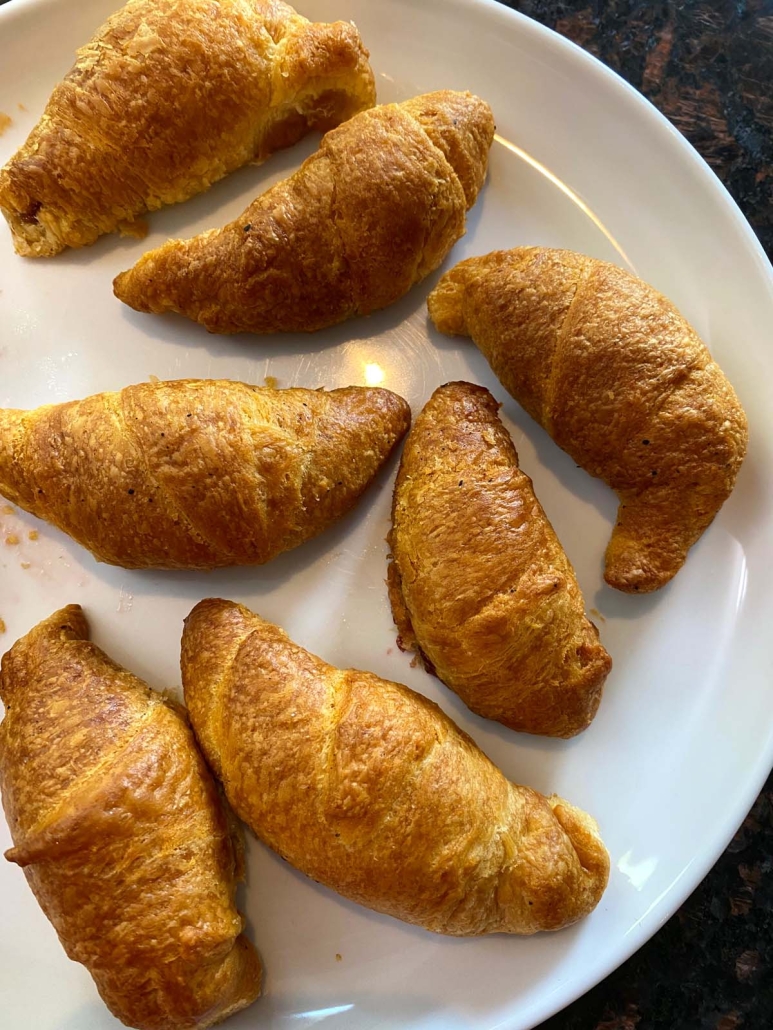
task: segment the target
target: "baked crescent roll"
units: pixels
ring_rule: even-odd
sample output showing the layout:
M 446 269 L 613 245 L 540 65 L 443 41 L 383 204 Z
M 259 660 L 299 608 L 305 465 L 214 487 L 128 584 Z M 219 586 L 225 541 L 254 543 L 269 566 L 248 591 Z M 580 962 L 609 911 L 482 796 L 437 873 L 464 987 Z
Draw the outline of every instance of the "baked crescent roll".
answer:
M 180 380 L 145 383 L 75 401 L 31 410 L 0 409 L 0 492 L 10 501 L 68 533 L 100 561 L 129 568 L 206 569 L 226 566 L 260 564 L 316 535 L 349 510 L 374 477 L 410 424 L 410 409 L 403 399 L 384 389 L 352 387 L 330 391 L 262 388 L 225 380 Z
M 282 630 L 235 603 L 209 598 L 196 606 L 186 621 L 182 644 L 182 670 L 185 695 L 198 741 L 236 811 L 268 846 L 310 877 L 360 904 L 439 933 L 462 936 L 499 932 L 525 934 L 564 927 L 592 911 L 607 884 L 609 861 L 594 820 L 562 799 L 512 784 L 435 704 L 403 686 L 362 671 L 336 669 L 292 642 Z
M 584 602 L 571 565 L 533 491 L 531 480 L 519 468 L 516 450 L 497 413 L 499 405 L 485 388 L 460 382 L 439 387 L 416 420 L 406 442 L 394 490 L 389 595 L 401 647 L 419 652 L 427 668 L 459 695 L 473 711 L 521 731 L 568 738 L 586 728 L 596 712 L 612 660 L 599 641 L 597 628 L 585 617 Z
M 363 112 L 325 136 L 318 151 L 294 174 L 258 197 L 235 222 L 187 240 L 172 240 L 143 256 L 134 267 L 114 280 L 115 296 L 141 312 L 180 312 L 215 333 L 313 331 L 390 305 L 438 266 L 465 231 L 465 212 L 474 203 L 485 177 L 494 124 L 489 105 L 468 93 L 441 91 Z
M 605 578 L 609 585 L 627 592 L 648 592 L 664 586 L 683 565 L 690 547 L 699 539 L 731 492 L 747 449 L 747 420 L 735 392 L 693 328 L 664 296 L 635 276 L 608 263 L 568 251 L 535 247 L 496 252 L 462 262 L 445 274 L 429 297 L 429 314 L 440 332 L 471 336 L 504 386 L 580 467 L 610 484 L 620 501 L 616 525 L 607 549 Z
M 142 1030 L 168 1030 L 209 1027 L 252 1002 L 260 994 L 261 966 L 253 946 L 242 933 L 243 920 L 235 906 L 236 882 L 241 878 L 242 844 L 214 781 L 200 755 L 183 711 L 119 666 L 88 640 L 88 626 L 80 606 L 71 605 L 55 613 L 18 641 L 2 660 L 0 695 L 7 711 L 0 727 L 0 790 L 14 845 L 5 858 L 21 866 L 34 895 L 57 932 L 68 957 L 86 966 L 111 1012 L 126 1025 Z
M 134 221 L 144 212 L 190 198 L 235 169 L 293 143 L 311 129 L 326 130 L 375 103 L 375 88 L 367 53 L 354 26 L 346 22 L 312 24 L 280 0 L 129 0 L 78 53 L 75 65 L 51 95 L 43 115 L 23 146 L 0 173 L 0 206 L 10 225 L 18 254 L 44 257 L 94 242 L 101 234 L 119 231 L 142 235 Z

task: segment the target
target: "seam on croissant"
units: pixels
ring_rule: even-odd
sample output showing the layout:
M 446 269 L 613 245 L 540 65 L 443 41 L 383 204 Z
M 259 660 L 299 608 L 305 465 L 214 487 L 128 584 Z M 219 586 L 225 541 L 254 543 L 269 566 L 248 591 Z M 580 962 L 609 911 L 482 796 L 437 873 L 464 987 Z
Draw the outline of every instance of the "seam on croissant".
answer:
M 231 552 L 222 550 L 205 538 L 195 526 L 191 519 L 151 470 L 144 450 L 137 439 L 131 419 L 127 418 L 124 405 L 125 391 L 121 390 L 119 394 L 119 405 L 117 414 L 124 427 L 125 431 L 131 442 L 148 479 L 164 499 L 171 513 L 176 513 L 180 519 L 185 525 L 191 537 L 206 548 L 214 557 L 235 557 Z
M 679 367 L 671 380 L 664 384 L 663 388 L 652 409 L 645 412 L 645 417 L 632 428 L 629 434 L 630 441 L 636 439 L 640 436 L 646 436 L 650 427 L 657 423 L 663 409 L 676 392 L 680 392 L 692 379 L 696 372 L 704 370 L 709 364 L 704 355 L 700 354 L 688 365 Z M 673 479 L 658 477 L 658 479 L 647 479 L 632 487 L 628 486 L 617 487 L 610 481 L 609 485 L 615 490 L 628 495 L 633 493 L 638 497 L 647 493 L 653 488 L 657 487 L 662 488 L 671 484 Z
M 54 826 L 58 822 L 57 812 L 61 810 L 66 800 L 69 807 L 78 794 L 84 791 L 97 774 L 102 772 L 116 760 L 116 756 L 127 749 L 150 721 L 159 705 L 166 706 L 162 698 L 151 695 L 147 709 L 140 714 L 129 730 L 117 741 L 115 746 L 93 766 L 78 777 L 71 785 L 66 798 L 60 801 L 42 815 L 24 834 L 23 840 L 14 846 L 21 850 L 29 847 L 29 841 Z M 72 643 L 82 643 L 80 640 Z
M 335 791 L 340 779 L 335 771 L 334 762 L 336 750 L 335 739 L 339 727 L 348 708 L 352 698 L 351 686 L 346 677 L 346 670 L 334 670 L 335 674 L 332 678 L 332 689 L 331 694 L 333 706 L 333 716 L 329 721 L 323 757 L 323 765 L 328 790 L 325 792 L 329 795 L 331 788 Z M 322 820 L 329 823 L 329 817 L 325 813 Z M 324 814 L 326 807 L 323 803 L 322 810 Z
M 224 734 L 223 718 L 226 712 L 226 705 L 221 702 L 227 685 L 233 681 L 237 664 L 242 650 L 254 634 L 258 632 L 260 627 L 255 627 L 236 639 L 230 657 L 226 657 L 222 674 L 216 680 L 208 692 L 210 696 L 207 719 L 210 729 L 209 736 L 216 741 L 219 751 L 217 757 L 219 769 L 217 773 L 218 780 L 222 778 L 222 764 L 221 757 L 227 750 Z M 207 762 L 214 768 L 214 764 L 207 755 Z M 212 712 L 218 713 L 213 717 Z
M 359 309 L 359 305 L 354 295 L 353 278 L 351 273 L 352 263 L 346 249 L 344 238 L 339 225 L 338 186 L 338 171 L 328 152 L 328 162 L 332 173 L 331 218 L 331 223 L 339 243 L 339 251 L 343 265 L 343 273 L 349 288 L 348 296 L 350 311 L 356 313 Z
M 412 114 L 408 116 L 414 121 L 425 137 L 431 149 L 437 154 L 441 164 L 446 170 L 447 177 L 456 181 L 464 199 L 463 227 L 462 236 L 466 230 L 466 215 L 468 210 L 464 188 L 460 178 L 447 156 L 434 142 L 419 119 Z M 419 268 L 423 265 L 427 243 L 435 221 L 430 217 L 425 227 L 423 243 L 419 257 L 413 274 L 414 285 L 429 274 L 431 270 L 427 270 L 423 276 L 419 276 Z M 439 190 L 439 181 L 436 175 L 434 181 L 434 188 L 432 196 L 432 211 L 436 209 Z
M 575 282 L 572 299 L 567 307 L 564 318 L 556 334 L 556 342 L 553 352 L 550 373 L 546 384 L 542 406 L 542 425 L 551 437 L 555 438 L 552 411 L 559 373 L 562 369 L 564 353 L 566 349 L 567 327 L 574 308 L 580 298 L 581 288 L 587 281 L 591 274 L 592 266 L 586 265 Z

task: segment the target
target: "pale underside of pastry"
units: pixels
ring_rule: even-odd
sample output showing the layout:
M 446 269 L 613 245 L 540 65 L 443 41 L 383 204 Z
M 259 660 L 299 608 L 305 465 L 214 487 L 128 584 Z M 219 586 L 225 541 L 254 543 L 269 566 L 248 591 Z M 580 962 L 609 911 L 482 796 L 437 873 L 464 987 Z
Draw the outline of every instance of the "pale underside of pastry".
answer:
M 538 247 L 522 247 L 465 260 L 446 273 L 428 298 L 431 318 L 441 332 L 471 336 L 506 389 L 582 468 L 610 484 L 621 502 L 606 554 L 605 581 L 625 592 L 648 592 L 662 587 L 681 569 L 690 548 L 705 531 L 733 489 L 747 449 L 748 421 L 734 390 L 692 326 L 666 298 L 636 276 L 609 263 L 569 251 Z
M 360 904 L 439 933 L 462 936 L 501 932 L 524 934 L 564 927 L 592 911 L 608 882 L 609 860 L 593 819 L 564 800 L 512 784 L 434 703 L 406 688 L 366 672 L 336 669 L 291 641 L 283 631 L 232 601 L 203 600 L 186 620 L 181 657 L 185 696 L 198 741 L 236 811 L 263 841 L 308 876 Z
M 350 387 L 331 391 L 262 388 L 227 380 L 181 380 L 145 383 L 67 403 L 25 411 L 0 408 L 0 495 L 63 530 L 104 562 L 128 568 L 206 569 L 226 566 L 260 564 L 320 533 L 352 508 L 409 427 L 411 410 L 401 397 L 380 388 Z
M 8 220 L 17 252 L 25 256 L 46 256 L 94 242 L 101 234 L 118 231 L 143 235 L 135 220 L 146 212 L 190 198 L 234 170 L 293 143 L 311 129 L 325 131 L 375 103 L 375 85 L 367 54 L 355 27 L 348 22 L 311 23 L 280 0 L 128 0 L 78 53 L 74 67 L 56 87 L 28 140 L 0 172 L 0 209 Z
M 21 866 L 42 909 L 52 923 L 68 956 L 88 968 L 105 1003 L 119 1020 L 140 1030 L 202 1030 L 251 1003 L 260 994 L 261 968 L 257 953 L 242 932 L 243 921 L 235 905 L 236 883 L 242 876 L 242 843 L 235 822 L 199 752 L 183 711 L 113 662 L 88 639 L 88 626 L 80 606 L 72 605 L 53 614 L 15 644 L 2 660 L 0 695 L 7 711 L 0 727 L 0 783 L 3 805 L 14 844 L 5 857 Z
M 406 442 L 394 490 L 388 592 L 402 647 L 420 652 L 427 667 L 460 696 L 473 711 L 520 731 L 568 737 L 586 728 L 596 712 L 612 661 L 599 641 L 597 628 L 586 618 L 583 598 L 571 565 L 534 492 L 531 480 L 519 468 L 516 450 L 497 413 L 499 405 L 485 388 L 461 382 L 438 387 L 416 420 Z
M 488 104 L 471 94 L 445 90 L 365 111 L 325 135 L 319 149 L 295 173 L 260 196 L 233 222 L 188 240 L 172 240 L 143 256 L 134 267 L 114 279 L 115 296 L 141 312 L 179 312 L 217 333 L 311 332 L 383 308 L 397 300 L 438 266 L 465 231 L 465 216 L 483 186 L 495 124 Z

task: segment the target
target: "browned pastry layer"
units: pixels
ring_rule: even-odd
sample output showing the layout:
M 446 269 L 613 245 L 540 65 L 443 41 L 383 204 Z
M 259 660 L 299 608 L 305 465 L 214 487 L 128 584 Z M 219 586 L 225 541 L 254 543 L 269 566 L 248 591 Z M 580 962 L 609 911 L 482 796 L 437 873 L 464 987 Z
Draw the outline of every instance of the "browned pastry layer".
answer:
M 23 146 L 0 173 L 0 208 L 10 224 L 17 252 L 26 256 L 46 256 L 94 242 L 101 234 L 120 230 L 137 234 L 132 224 L 143 212 L 188 199 L 235 169 L 293 143 L 312 128 L 325 131 L 375 103 L 375 88 L 367 53 L 354 26 L 345 22 L 312 24 L 280 0 L 129 0 L 77 54 L 76 64 L 51 95 L 43 115 Z
M 505 387 L 583 469 L 607 481 L 621 500 L 617 520 L 606 554 L 606 582 L 620 590 L 646 592 L 660 588 L 675 575 L 732 490 L 747 448 L 747 418 L 732 388 L 693 328 L 667 299 L 637 277 L 608 263 L 567 251 L 534 247 L 495 252 L 461 262 L 444 276 L 428 299 L 431 318 L 441 332 L 471 336 Z
M 494 125 L 489 105 L 468 93 L 442 91 L 363 112 L 323 137 L 320 149 L 294 174 L 258 197 L 235 222 L 187 240 L 172 240 L 143 256 L 133 268 L 117 276 L 113 286 L 117 297 L 137 310 L 157 313 L 176 311 L 219 333 L 247 332 L 313 331 L 390 305 L 438 266 L 465 229 L 465 212 L 474 202 L 485 178 Z
M 565 801 L 511 783 L 434 703 L 406 688 L 366 672 L 335 669 L 292 642 L 282 630 L 235 603 L 210 599 L 198 604 L 187 619 L 182 641 L 182 672 L 186 698 L 197 738 L 235 809 L 262 840 L 304 873 L 360 904 L 439 933 L 463 936 L 500 932 L 525 934 L 564 927 L 590 912 L 598 902 L 608 879 L 609 861 L 594 820 Z
M 567 738 L 585 729 L 595 715 L 611 662 L 584 610 L 584 602 L 571 565 L 533 491 L 531 480 L 519 469 L 517 452 L 497 413 L 499 405 L 485 388 L 461 382 L 439 387 L 414 423 L 405 446 L 394 492 L 389 595 L 402 646 L 420 652 L 428 667 L 474 711 L 517 730 Z
M 352 387 L 330 391 L 262 388 L 225 380 L 182 380 L 145 383 L 75 401 L 28 411 L 0 408 L 0 492 L 17 505 L 62 529 L 104 562 L 125 567 L 197 569 L 262 563 L 316 535 L 349 510 L 374 477 L 411 423 L 407 402 L 385 389 Z
M 261 967 L 253 946 L 241 932 L 243 921 L 235 906 L 236 883 L 241 877 L 242 845 L 231 816 L 197 748 L 183 712 L 114 662 L 88 640 L 88 626 L 80 606 L 72 605 L 55 613 L 18 641 L 2 660 L 0 695 L 7 711 L 0 727 L 0 790 L 14 845 L 5 857 L 20 865 L 44 913 L 52 923 L 68 956 L 88 968 L 105 1003 L 119 1020 L 140 1030 L 170 1030 L 208 1027 L 251 1003 L 260 993 Z

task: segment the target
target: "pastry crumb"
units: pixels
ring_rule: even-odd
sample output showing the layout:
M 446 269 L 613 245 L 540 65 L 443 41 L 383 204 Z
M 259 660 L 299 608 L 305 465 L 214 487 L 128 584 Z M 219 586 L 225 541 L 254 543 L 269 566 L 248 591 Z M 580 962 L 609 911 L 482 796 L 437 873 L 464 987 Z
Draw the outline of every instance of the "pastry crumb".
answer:
M 10 505 L 6 504 L 1 508 L 2 514 L 11 515 L 15 514 L 15 509 Z
M 28 533 L 28 539 L 31 541 L 37 541 L 39 538 L 39 532 L 36 530 L 30 530 Z
M 274 376 L 268 375 L 264 377 L 264 381 L 266 386 L 272 389 L 276 389 L 278 386 L 278 379 Z
M 606 623 L 606 619 L 596 607 L 590 609 L 590 613 L 597 618 L 602 622 Z
M 1 617 L 0 620 L 0 634 L 2 634 L 6 632 L 6 625 L 3 619 Z
M 19 544 L 20 542 L 18 535 L 12 533 L 8 535 L 5 539 L 5 544 L 9 546 L 14 546 Z
M 340 953 L 336 953 L 335 956 L 335 960 L 338 962 L 342 961 L 342 956 Z
M 22 561 L 20 564 L 22 569 L 24 570 L 28 570 L 31 566 L 31 562 Z
M 17 105 L 19 111 L 25 112 L 28 110 L 26 106 L 22 103 L 20 101 Z
M 8 128 L 12 125 L 12 121 L 11 117 L 3 112 L 0 112 L 0 136 L 2 136 Z

